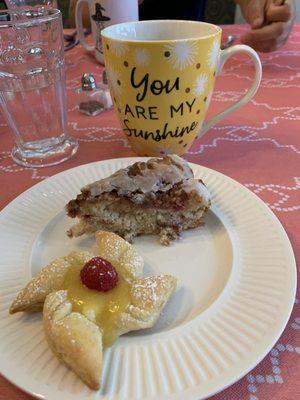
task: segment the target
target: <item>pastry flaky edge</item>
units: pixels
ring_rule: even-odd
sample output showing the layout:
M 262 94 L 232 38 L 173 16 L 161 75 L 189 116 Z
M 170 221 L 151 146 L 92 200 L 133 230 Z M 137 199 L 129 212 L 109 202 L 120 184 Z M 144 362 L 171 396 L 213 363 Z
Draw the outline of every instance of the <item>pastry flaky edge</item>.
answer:
M 117 235 L 102 231 L 100 231 L 95 234 L 97 244 L 92 251 L 74 251 L 65 257 L 57 258 L 41 270 L 19 293 L 11 305 L 9 310 L 10 314 L 22 311 L 42 311 L 46 296 L 51 293 L 60 289 L 64 281 L 66 273 L 75 260 L 83 265 L 94 256 L 98 255 L 110 262 L 115 266 L 117 265 L 117 271 L 129 282 L 135 279 L 143 276 L 143 267 L 144 263 L 142 258 L 130 244 Z
M 72 311 L 72 304 L 68 299 L 67 290 L 60 290 L 67 271 L 75 260 L 84 263 L 97 254 L 114 265 L 117 271 L 130 285 L 130 303 L 116 322 L 116 327 L 119 336 L 132 330 L 136 330 L 153 327 L 162 310 L 177 286 L 177 279 L 170 275 L 163 275 L 143 278 L 143 260 L 129 243 L 114 233 L 100 231 L 95 234 L 97 245 L 93 252 L 86 251 L 74 252 L 65 257 L 57 259 L 47 266 L 35 277 L 29 283 L 18 295 L 10 307 L 11 314 L 21 311 L 35 311 L 43 309 L 43 324 L 47 341 L 54 354 L 79 376 L 90 388 L 95 390 L 99 389 L 102 369 L 102 328 L 95 324 L 89 312 L 85 315 Z
M 66 290 L 60 290 L 49 294 L 46 298 L 43 310 L 43 322 L 45 335 L 49 346 L 58 359 L 62 361 L 71 369 L 91 388 L 95 390 L 99 389 L 102 369 L 102 334 L 100 328 L 86 317 L 80 313 L 76 312 L 72 312 L 72 305 L 68 300 Z

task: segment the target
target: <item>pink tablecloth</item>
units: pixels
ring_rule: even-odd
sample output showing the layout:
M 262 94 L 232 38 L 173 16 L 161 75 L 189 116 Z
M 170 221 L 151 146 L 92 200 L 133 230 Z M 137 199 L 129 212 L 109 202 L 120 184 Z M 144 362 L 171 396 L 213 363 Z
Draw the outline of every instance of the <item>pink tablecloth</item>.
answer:
M 252 101 L 240 110 L 234 113 L 208 132 L 202 139 L 196 141 L 186 157 L 190 161 L 218 170 L 235 179 L 257 194 L 261 199 L 265 201 L 281 221 L 289 236 L 295 252 L 296 258 L 300 260 L 300 134 L 300 24 L 294 30 L 287 45 L 278 52 L 261 55 L 263 66 L 263 77 L 260 89 Z M 78 153 L 69 161 L 58 166 L 42 169 L 25 169 L 15 164 L 10 157 L 13 140 L 3 120 L 0 119 L 0 184 L 1 190 L 0 209 L 25 190 L 41 180 L 58 172 L 75 166 L 93 161 L 134 155 L 127 143 L 119 127 L 114 111 L 109 111 L 97 117 L 82 116 L 77 110 L 74 91 L 78 87 L 81 74 L 85 72 L 92 72 L 100 80 L 102 67 L 79 46 L 66 54 L 69 122 L 70 134 L 78 138 L 80 145 Z M 214 396 L 212 400 L 293 400 L 300 399 L 300 309 L 299 300 L 296 300 L 294 311 L 282 336 L 272 350 L 258 366 L 238 382 L 218 395 Z M 242 94 L 249 85 L 253 71 L 247 59 L 234 58 L 227 64 L 222 77 L 218 79 L 210 111 L 212 113 L 222 109 Z M 0 376 L 0 400 L 27 400 L 32 399 Z M 240 34 L 245 28 L 241 26 L 226 26 L 224 32 Z

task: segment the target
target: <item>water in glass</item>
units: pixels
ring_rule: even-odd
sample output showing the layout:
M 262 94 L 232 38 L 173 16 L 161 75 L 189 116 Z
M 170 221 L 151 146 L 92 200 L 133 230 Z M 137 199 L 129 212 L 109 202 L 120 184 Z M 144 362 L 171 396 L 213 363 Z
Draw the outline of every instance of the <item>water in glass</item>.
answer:
M 14 160 L 24 165 L 35 166 L 53 165 L 67 159 L 77 151 L 77 142 L 69 137 L 67 131 L 65 70 L 61 15 L 58 10 L 37 9 L 33 10 L 11 11 L 7 13 L 7 22 L 0 21 L 0 32 L 2 43 L 0 59 L 0 101 L 4 115 L 15 136 L 16 145 L 12 153 Z

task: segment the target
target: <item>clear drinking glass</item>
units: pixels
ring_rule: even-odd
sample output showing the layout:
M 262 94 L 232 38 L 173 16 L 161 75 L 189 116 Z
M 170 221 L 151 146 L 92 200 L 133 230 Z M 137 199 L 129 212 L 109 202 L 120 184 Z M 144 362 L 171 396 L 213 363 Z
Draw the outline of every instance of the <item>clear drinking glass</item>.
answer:
M 6 0 L 5 2 L 8 9 L 15 9 L 19 7 L 37 7 L 35 6 L 48 7 L 57 8 L 57 0 Z
M 39 9 L 6 10 L 0 12 L 0 103 L 9 127 L 14 134 L 16 145 L 13 149 L 12 154 L 13 159 L 18 163 L 25 166 L 47 166 L 59 163 L 71 157 L 77 151 L 78 145 L 77 141 L 69 137 L 67 131 L 66 98 L 66 88 L 62 20 L 60 11 L 55 9 L 37 8 Z

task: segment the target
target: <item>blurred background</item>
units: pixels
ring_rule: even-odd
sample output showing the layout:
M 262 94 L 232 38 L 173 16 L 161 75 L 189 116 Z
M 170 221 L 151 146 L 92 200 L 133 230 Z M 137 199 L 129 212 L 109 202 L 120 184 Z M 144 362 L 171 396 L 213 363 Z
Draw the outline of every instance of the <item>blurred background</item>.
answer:
M 239 8 L 233 0 L 207 0 L 205 15 L 205 21 L 216 24 L 246 23 L 242 16 Z M 54 3 L 56 2 L 58 7 L 62 12 L 63 16 L 64 26 L 66 28 L 71 28 L 75 27 L 75 23 L 74 14 L 77 0 L 49 0 L 49 2 Z M 300 0 L 295 0 L 296 6 L 296 20 L 300 22 Z M 88 9 L 87 11 L 87 7 L 85 11 L 84 25 L 88 26 L 89 22 Z M 6 8 L 5 0 L 0 0 L 0 8 Z M 33 3 L 34 4 L 37 0 L 26 0 L 27 4 Z M 22 0 L 6 0 L 13 2 L 18 3 L 22 2 Z

